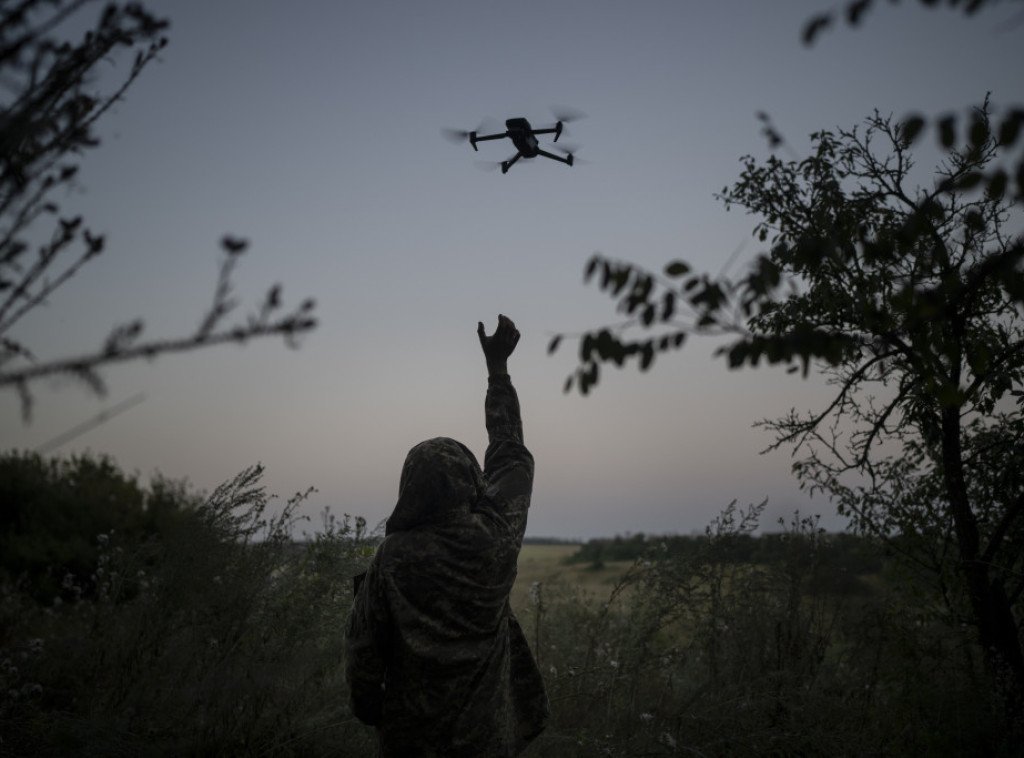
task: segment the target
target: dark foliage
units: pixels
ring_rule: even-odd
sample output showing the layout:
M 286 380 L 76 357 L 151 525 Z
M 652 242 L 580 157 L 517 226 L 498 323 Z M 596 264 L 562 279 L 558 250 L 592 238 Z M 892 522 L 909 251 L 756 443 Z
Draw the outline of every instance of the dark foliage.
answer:
M 1024 486 L 1019 475 L 1024 433 L 1024 238 L 1015 231 L 1024 206 L 1024 106 L 993 107 L 988 96 L 964 116 L 945 114 L 932 119 L 915 113 L 899 119 L 876 112 L 857 128 L 813 132 L 811 156 L 787 162 L 774 155 L 762 164 L 747 156 L 739 182 L 719 195 L 727 207 L 736 205 L 759 218 L 754 234 L 770 247 L 738 278 L 713 277 L 675 260 L 658 273 L 595 254 L 583 275 L 612 297 L 625 321 L 579 335 L 579 366 L 564 386 L 586 394 L 599 383 L 602 367 L 631 363 L 647 371 L 658 354 L 680 348 L 693 334 L 731 338 L 717 353 L 734 369 L 779 363 L 807 375 L 813 368 L 829 379 L 835 393 L 824 409 L 761 422 L 777 436 L 772 448 L 785 446 L 800 454 L 792 469 L 803 487 L 829 495 L 856 530 L 882 541 L 908 572 L 918 572 L 951 627 L 972 628 L 977 651 L 986 659 L 990 686 L 1002 701 L 1011 750 L 1024 746 L 1024 659 L 1020 624 L 1024 579 Z M 930 188 L 910 185 L 914 148 L 931 132 L 944 154 Z M 809 20 L 803 38 L 811 43 L 836 17 L 832 12 Z M 857 25 L 873 3 L 863 0 L 846 5 L 846 21 Z M 758 114 L 772 149 L 785 143 L 767 115 Z M 995 3 L 952 3 L 971 13 Z M 557 351 L 565 335 L 556 335 L 548 350 Z
M 113 538 L 141 543 L 184 518 L 200 499 L 183 484 L 156 477 L 148 488 L 123 473 L 110 457 L 86 455 L 47 459 L 35 453 L 8 452 L 0 456 L 0 577 L 16 583 L 37 601 L 46 604 L 63 594 L 62 588 L 73 583 L 89 596 L 96 591 L 96 581 L 93 574 L 102 544 Z

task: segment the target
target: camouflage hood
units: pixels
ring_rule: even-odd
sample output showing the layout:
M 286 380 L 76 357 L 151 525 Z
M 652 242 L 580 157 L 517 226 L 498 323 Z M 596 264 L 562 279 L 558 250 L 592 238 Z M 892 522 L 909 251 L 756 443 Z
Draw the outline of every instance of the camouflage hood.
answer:
M 446 521 L 459 514 L 468 514 L 486 488 L 483 472 L 473 453 L 464 445 L 450 438 L 434 438 L 420 443 L 411 449 L 406 458 L 401 477 L 398 501 L 391 516 L 387 519 L 385 531 L 386 535 Z

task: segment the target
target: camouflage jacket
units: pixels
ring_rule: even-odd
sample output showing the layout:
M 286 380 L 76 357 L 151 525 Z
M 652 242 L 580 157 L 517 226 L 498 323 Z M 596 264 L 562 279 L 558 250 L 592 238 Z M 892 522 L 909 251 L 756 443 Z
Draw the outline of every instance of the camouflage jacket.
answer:
M 515 757 L 545 726 L 549 708 L 539 671 L 509 603 L 529 508 L 534 468 L 533 458 L 524 445 L 518 399 L 508 375 L 490 377 L 484 409 L 489 440 L 482 472 L 473 454 L 463 444 L 443 437 L 420 443 L 409 452 L 401 477 L 399 499 L 355 599 L 347 633 L 346 666 L 353 711 L 363 721 L 377 726 L 382 756 L 462 756 Z

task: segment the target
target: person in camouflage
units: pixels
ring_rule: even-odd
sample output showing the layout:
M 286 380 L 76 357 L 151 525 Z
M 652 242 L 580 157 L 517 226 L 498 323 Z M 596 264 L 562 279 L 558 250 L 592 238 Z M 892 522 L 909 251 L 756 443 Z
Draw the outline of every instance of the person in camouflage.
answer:
M 549 712 L 543 682 L 522 630 L 509 606 L 531 495 L 535 462 L 524 444 L 518 397 L 507 373 L 507 361 L 520 338 L 513 322 L 502 314 L 495 333 L 488 338 L 481 322 L 477 330 L 488 368 L 485 418 L 489 441 L 482 471 L 472 452 L 458 441 L 440 437 L 417 444 L 408 454 L 402 472 L 397 503 L 385 526 L 385 535 L 358 587 L 347 633 L 346 668 L 353 712 L 361 721 L 377 727 L 379 753 L 383 758 L 436 756 L 504 758 L 518 755 L 545 727 Z

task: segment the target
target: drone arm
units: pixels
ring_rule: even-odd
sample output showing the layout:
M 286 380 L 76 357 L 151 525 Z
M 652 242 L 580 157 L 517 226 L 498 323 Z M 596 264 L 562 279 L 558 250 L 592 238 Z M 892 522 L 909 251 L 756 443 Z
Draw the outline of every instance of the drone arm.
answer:
M 542 150 L 538 150 L 538 155 L 546 157 L 559 162 L 565 163 L 571 167 L 573 164 L 573 157 L 571 153 L 568 154 L 564 157 Z
M 508 137 L 508 133 L 507 132 L 499 134 L 488 135 L 482 136 L 477 136 L 474 131 L 471 135 L 471 141 L 474 145 L 475 149 L 475 143 L 481 141 L 485 141 L 498 139 L 502 139 Z
M 563 125 L 561 121 L 558 121 L 555 127 L 543 129 L 533 129 L 533 135 L 544 134 L 556 134 L 552 142 L 557 142 L 562 133 Z

